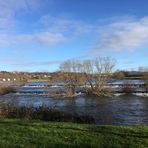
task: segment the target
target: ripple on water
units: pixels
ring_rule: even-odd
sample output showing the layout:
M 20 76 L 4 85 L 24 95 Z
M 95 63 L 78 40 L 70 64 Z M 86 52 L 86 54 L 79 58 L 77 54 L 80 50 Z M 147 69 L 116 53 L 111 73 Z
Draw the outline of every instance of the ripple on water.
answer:
M 148 97 L 143 97 L 130 95 L 122 96 L 118 96 L 110 98 L 96 98 L 81 96 L 79 96 L 73 99 L 71 98 L 54 98 L 49 95 L 45 94 L 33 94 L 29 93 L 27 94 L 9 94 L 2 96 L 0 96 L 0 104 L 12 104 L 16 106 L 29 106 L 38 107 L 40 106 L 53 107 L 60 110 L 70 113 L 74 113 L 86 115 L 93 116 L 98 124 L 121 124 L 125 125 L 148 124 Z

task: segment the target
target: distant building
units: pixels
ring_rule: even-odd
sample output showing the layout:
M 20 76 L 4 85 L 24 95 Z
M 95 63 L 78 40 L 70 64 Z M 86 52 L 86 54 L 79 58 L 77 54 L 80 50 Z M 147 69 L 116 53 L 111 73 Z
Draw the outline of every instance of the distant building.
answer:
M 47 78 L 47 75 L 44 75 L 44 78 Z
M 6 81 L 5 77 L 4 79 L 3 77 L 2 81 Z

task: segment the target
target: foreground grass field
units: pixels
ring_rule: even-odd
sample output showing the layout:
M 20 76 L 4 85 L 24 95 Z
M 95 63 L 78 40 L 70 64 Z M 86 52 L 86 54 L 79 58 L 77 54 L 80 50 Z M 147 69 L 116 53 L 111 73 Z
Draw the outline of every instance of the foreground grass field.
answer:
M 56 147 L 62 148 L 60 147 L 78 147 L 85 148 L 89 147 L 104 148 L 118 148 L 122 147 L 127 148 L 147 148 L 148 146 L 148 126 L 137 126 L 133 127 L 119 126 L 102 126 L 90 125 L 70 123 L 56 122 L 33 121 L 22 120 L 10 119 L 0 119 L 0 146 L 1 148 L 12 147 L 24 147 L 28 148 L 37 147 L 41 148 L 43 147 L 47 147 L 51 148 Z

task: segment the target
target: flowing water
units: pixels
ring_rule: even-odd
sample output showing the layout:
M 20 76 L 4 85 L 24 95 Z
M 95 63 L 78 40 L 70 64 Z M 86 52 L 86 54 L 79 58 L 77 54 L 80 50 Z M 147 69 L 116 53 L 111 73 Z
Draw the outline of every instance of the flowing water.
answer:
M 97 124 L 106 124 L 127 125 L 135 125 L 144 124 L 148 125 L 148 97 L 143 97 L 131 95 L 125 95 L 110 97 L 111 98 L 105 97 L 99 97 L 97 98 L 87 97 L 83 95 L 78 96 L 74 98 L 66 98 L 62 97 L 58 98 L 51 96 L 50 93 L 46 93 L 57 89 L 63 89 L 61 88 L 52 88 L 36 87 L 35 88 L 33 84 L 29 84 L 32 86 L 21 87 L 17 90 L 24 93 L 17 93 L 0 96 L 0 104 L 11 104 L 17 106 L 37 107 L 42 106 L 49 107 L 61 110 L 70 113 L 74 114 L 87 115 L 94 117 L 95 120 Z

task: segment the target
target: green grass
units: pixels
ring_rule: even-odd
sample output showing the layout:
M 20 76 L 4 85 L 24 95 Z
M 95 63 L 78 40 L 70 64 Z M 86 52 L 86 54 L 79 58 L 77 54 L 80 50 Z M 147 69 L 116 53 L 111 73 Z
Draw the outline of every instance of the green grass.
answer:
M 61 148 L 64 147 L 71 147 L 71 148 L 75 147 L 86 148 L 90 147 L 103 148 L 121 148 L 119 147 L 128 148 L 148 148 L 148 126 L 101 126 L 81 124 L 70 123 L 58 122 L 48 122 L 33 120 L 29 121 L 25 120 L 13 119 L 0 119 L 0 148 L 13 147 L 39 148 L 46 147 L 50 148 L 57 147 Z

